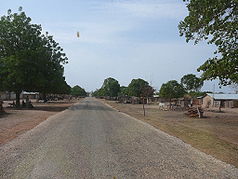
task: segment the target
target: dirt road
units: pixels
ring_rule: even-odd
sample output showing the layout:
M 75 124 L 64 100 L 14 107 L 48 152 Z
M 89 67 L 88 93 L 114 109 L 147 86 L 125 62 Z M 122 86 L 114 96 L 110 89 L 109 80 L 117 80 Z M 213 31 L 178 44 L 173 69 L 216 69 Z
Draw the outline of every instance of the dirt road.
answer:
M 71 107 L 71 108 L 50 118 L 31 130 L 10 142 L 0 147 L 0 178 L 103 178 L 207 178 L 237 178 L 238 174 L 238 169 L 213 158 L 199 151 L 184 143 L 180 140 L 150 126 L 116 111 L 110 108 L 98 101 L 92 98 L 87 98 L 80 103 Z

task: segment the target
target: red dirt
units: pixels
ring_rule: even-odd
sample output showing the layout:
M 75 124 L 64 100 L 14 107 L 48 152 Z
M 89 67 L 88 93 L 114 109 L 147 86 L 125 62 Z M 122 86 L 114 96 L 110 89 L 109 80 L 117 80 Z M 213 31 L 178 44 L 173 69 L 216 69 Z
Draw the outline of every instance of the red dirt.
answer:
M 34 107 L 33 109 L 25 110 L 16 110 L 12 108 L 6 108 L 4 109 L 6 113 L 0 115 L 0 145 L 2 145 L 15 138 L 25 132 L 33 128 L 45 120 L 49 117 L 57 113 L 66 109 L 74 103 L 75 102 L 58 102 L 56 103 L 48 103 L 44 104 L 40 103 L 33 103 Z

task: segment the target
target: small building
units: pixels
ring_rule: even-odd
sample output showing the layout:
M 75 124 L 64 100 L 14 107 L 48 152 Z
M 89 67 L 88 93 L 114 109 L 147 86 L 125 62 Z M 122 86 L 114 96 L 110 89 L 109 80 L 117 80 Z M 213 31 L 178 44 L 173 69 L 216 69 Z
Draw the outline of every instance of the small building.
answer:
M 190 97 L 183 97 L 179 98 L 175 98 L 171 99 L 172 108 L 178 109 L 182 109 L 180 110 L 184 109 L 189 108 L 187 107 L 191 106 L 192 102 L 192 98 Z
M 10 92 L 4 91 L 6 92 L 0 92 L 0 99 L 5 101 L 16 100 L 16 94 L 14 92 Z M 20 95 L 20 99 L 26 99 L 28 95 L 29 100 L 30 99 L 38 99 L 39 97 L 39 93 L 37 92 L 27 92 L 23 91 Z
M 5 92 L 0 92 L 0 99 L 3 100 L 7 100 L 5 101 L 11 100 L 15 100 L 16 98 L 16 94 L 13 92 L 9 92 L 5 91 L 7 92 L 3 91 Z
M 159 104 L 161 101 L 161 97 L 160 99 L 159 95 L 153 95 L 153 97 L 151 97 L 147 98 L 147 104 Z
M 121 96 L 117 98 L 117 99 L 119 103 L 130 104 L 143 104 L 143 98 L 141 98 L 133 96 Z M 144 98 L 144 104 L 147 104 L 147 98 Z
M 203 97 L 202 102 L 202 107 L 205 108 L 213 108 L 211 107 L 218 108 L 234 108 L 238 107 L 238 94 L 222 94 L 208 93 Z
M 23 91 L 21 94 L 21 99 L 26 99 L 28 97 L 30 99 L 39 99 L 39 92 L 29 92 Z

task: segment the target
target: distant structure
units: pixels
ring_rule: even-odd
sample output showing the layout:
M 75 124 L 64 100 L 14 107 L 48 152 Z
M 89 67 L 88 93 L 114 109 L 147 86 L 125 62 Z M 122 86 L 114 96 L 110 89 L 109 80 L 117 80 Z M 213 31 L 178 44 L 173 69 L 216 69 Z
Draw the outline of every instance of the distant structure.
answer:
M 202 99 L 202 107 L 205 108 L 217 107 L 226 108 L 237 108 L 238 106 L 238 94 L 221 94 L 207 93 Z

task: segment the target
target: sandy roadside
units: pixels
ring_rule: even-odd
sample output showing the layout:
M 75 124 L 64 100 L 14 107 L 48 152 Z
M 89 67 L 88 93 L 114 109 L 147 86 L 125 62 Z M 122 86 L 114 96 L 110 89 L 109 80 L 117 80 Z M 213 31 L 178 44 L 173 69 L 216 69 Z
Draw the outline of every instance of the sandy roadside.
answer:
M 145 122 L 169 134 L 179 138 L 186 143 L 190 144 L 194 147 L 221 160 L 231 164 L 238 167 L 238 112 L 236 109 L 224 111 L 223 113 L 220 113 L 208 111 L 205 112 L 206 118 L 201 119 L 195 118 L 190 118 L 185 115 L 183 111 L 162 111 L 158 109 L 158 106 L 154 105 L 146 105 L 146 116 L 144 117 L 141 105 L 123 104 L 117 103 L 114 101 L 110 101 L 100 100 L 103 102 L 108 104 L 118 111 L 125 113 L 129 115 Z
M 33 128 L 51 116 L 56 114 L 66 109 L 78 101 L 74 101 L 70 102 L 66 102 L 45 103 L 33 103 L 34 107 L 33 109 L 27 110 L 26 109 L 20 110 L 16 110 L 12 108 L 5 108 L 5 113 L 0 115 L 0 145 L 2 145 L 31 129 Z

